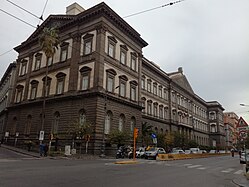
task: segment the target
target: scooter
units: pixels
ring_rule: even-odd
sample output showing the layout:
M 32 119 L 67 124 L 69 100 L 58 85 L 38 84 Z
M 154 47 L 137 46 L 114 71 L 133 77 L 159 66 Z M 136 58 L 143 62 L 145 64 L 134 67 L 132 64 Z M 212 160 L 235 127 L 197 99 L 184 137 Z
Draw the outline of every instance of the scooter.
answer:
M 123 149 L 121 148 L 120 147 L 117 151 L 116 155 L 116 159 L 123 158 L 125 157 L 125 154 Z

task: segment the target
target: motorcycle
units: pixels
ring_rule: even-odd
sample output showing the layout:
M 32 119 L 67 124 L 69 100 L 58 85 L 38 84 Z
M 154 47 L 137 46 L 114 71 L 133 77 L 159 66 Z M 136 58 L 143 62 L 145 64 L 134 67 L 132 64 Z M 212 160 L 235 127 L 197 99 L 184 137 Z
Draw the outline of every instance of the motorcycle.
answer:
M 129 159 L 133 157 L 133 152 L 131 148 L 129 147 L 121 146 L 117 151 L 116 155 L 116 159 L 128 157 L 126 158 L 130 158 Z
M 125 157 L 124 152 L 124 150 L 120 148 L 117 150 L 116 157 L 116 159 L 123 158 Z

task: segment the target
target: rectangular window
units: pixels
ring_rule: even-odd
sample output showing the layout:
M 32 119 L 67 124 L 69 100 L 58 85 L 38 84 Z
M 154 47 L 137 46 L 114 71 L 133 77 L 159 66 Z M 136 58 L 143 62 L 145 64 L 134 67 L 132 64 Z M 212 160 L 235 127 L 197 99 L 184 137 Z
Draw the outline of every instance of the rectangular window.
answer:
M 125 95 L 126 90 L 126 86 L 125 83 L 120 83 L 120 96 L 125 97 L 126 93 Z
M 113 92 L 114 84 L 114 78 L 110 76 L 108 76 L 107 81 L 107 91 L 109 92 Z
M 48 60 L 47 64 L 49 65 L 47 66 L 51 66 L 53 62 L 53 58 L 51 57 L 50 57 L 46 60 Z
M 157 105 L 154 105 L 154 116 L 157 117 L 158 115 L 158 109 Z
M 56 94 L 62 94 L 63 93 L 64 85 L 64 79 L 58 79 L 57 85 L 57 89 Z
M 145 102 L 143 102 L 145 101 L 141 102 L 142 110 L 143 114 L 145 111 Z
M 16 101 L 17 103 L 21 102 L 22 96 L 22 90 L 18 90 L 17 92 Z
M 20 73 L 21 71 L 20 75 L 25 75 L 26 74 L 27 62 L 23 62 L 22 64 L 21 62 L 21 70 Z
M 153 104 L 149 103 L 147 105 L 148 107 L 148 111 L 147 112 L 150 116 L 152 113 L 152 106 L 151 105 Z
M 151 82 L 149 80 L 147 85 L 148 89 L 148 92 L 151 92 Z
M 164 89 L 164 94 L 163 98 L 166 100 L 168 100 L 168 93 L 166 89 Z
M 37 86 L 32 86 L 31 91 L 30 99 L 35 99 L 36 97 L 37 90 Z
M 157 95 L 157 85 L 155 83 L 153 86 L 153 91 L 154 95 Z
M 86 40 L 84 43 L 84 55 L 87 55 L 91 53 L 92 51 L 92 40 Z
M 162 98 L 162 87 L 159 87 L 159 97 Z
M 159 107 L 159 117 L 162 118 L 163 118 L 163 108 L 161 107 Z
M 41 61 L 41 56 L 37 56 L 39 57 L 36 57 L 35 62 L 34 70 L 39 70 L 40 69 Z
M 108 54 L 109 56 L 114 58 L 115 46 L 113 43 L 109 42 L 108 47 Z
M 121 51 L 120 54 L 120 60 L 121 64 L 124 64 L 125 66 L 126 62 L 126 53 L 123 51 Z
M 136 59 L 133 55 L 131 58 L 131 69 L 135 71 L 136 71 Z
M 46 86 L 45 95 L 46 97 L 49 96 L 50 90 L 50 81 L 48 81 Z
M 142 89 L 145 89 L 145 80 L 143 78 L 141 81 L 141 85 Z
M 136 99 L 136 87 L 131 87 L 131 100 L 135 101 Z
M 89 87 L 89 75 L 88 74 L 84 74 L 82 77 L 82 90 L 87 90 Z

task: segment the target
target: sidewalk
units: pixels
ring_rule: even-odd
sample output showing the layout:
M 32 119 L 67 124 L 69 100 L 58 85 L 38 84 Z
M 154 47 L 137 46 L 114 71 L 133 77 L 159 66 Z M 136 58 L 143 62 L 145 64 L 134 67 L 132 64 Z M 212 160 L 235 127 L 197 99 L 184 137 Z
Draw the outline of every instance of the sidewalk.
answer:
M 234 179 L 233 178 L 232 182 L 240 187 L 249 187 L 249 180 L 247 180 L 245 176 L 241 176 L 240 178 Z
M 7 145 L 3 144 L 1 144 L 1 147 L 6 149 L 11 150 L 15 152 L 30 156 L 37 158 L 41 158 L 40 157 L 39 153 L 30 151 L 23 149 L 12 146 Z

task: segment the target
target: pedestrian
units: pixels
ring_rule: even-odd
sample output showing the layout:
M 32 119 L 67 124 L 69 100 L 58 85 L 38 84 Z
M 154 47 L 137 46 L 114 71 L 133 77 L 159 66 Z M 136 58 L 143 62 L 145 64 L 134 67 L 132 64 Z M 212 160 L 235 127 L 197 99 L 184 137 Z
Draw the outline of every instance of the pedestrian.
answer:
M 241 158 L 241 150 L 239 150 L 239 158 Z
M 44 145 L 41 143 L 39 147 L 40 156 L 43 156 L 44 154 Z
M 48 150 L 48 145 L 46 143 L 44 146 L 44 155 L 46 158 Z
M 233 158 L 234 156 L 234 150 L 232 148 L 231 152 Z

